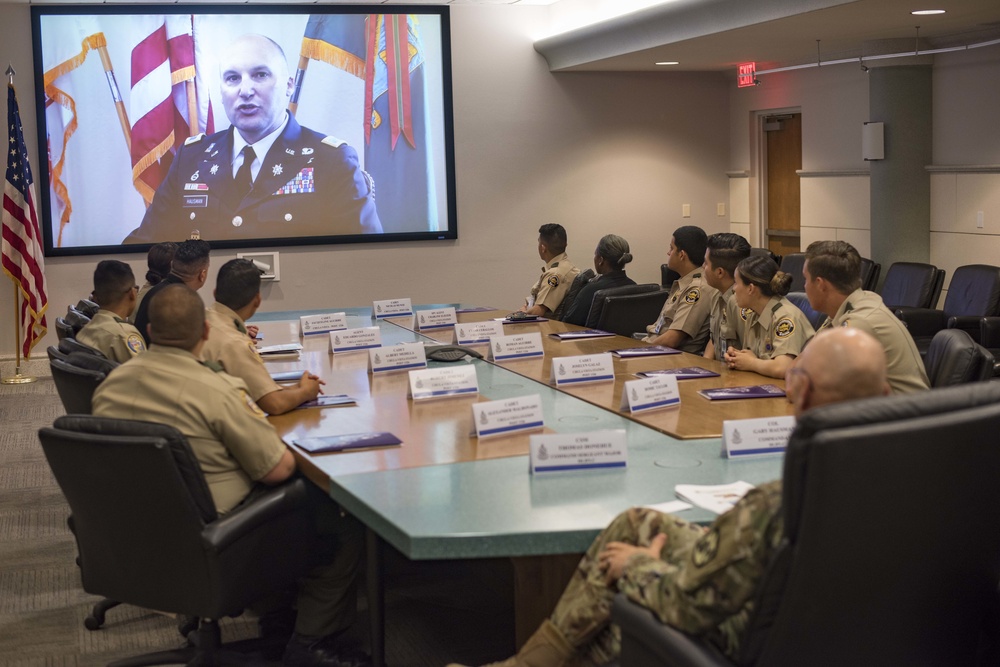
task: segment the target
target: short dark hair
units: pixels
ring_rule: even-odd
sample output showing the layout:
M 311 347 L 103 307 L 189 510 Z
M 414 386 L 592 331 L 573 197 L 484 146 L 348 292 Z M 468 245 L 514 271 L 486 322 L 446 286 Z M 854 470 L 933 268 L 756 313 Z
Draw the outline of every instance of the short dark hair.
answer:
M 848 295 L 861 287 L 861 257 L 857 250 L 847 242 L 841 241 L 817 241 L 810 244 L 806 250 L 806 259 L 810 276 L 814 278 L 821 277 L 827 281 L 840 293 Z
M 740 235 L 733 233 L 716 233 L 707 237 L 707 256 L 714 268 L 722 268 L 732 278 L 739 262 L 750 256 L 751 247 L 748 241 Z
M 149 334 L 152 344 L 178 348 L 190 351 L 198 344 L 204 330 L 205 308 L 199 295 L 184 284 L 176 283 L 167 285 L 154 294 L 149 305 Z
M 93 298 L 102 308 L 110 307 L 120 302 L 136 284 L 132 268 L 127 264 L 118 260 L 103 260 L 98 263 L 93 276 Z
M 215 300 L 231 309 L 237 310 L 249 304 L 260 291 L 261 280 L 260 271 L 251 260 L 238 258 L 226 262 L 219 270 L 217 277 L 215 292 Z
M 704 263 L 704 259 L 707 245 L 707 236 L 705 231 L 698 227 L 689 225 L 677 228 L 673 234 L 674 245 L 677 249 L 685 252 L 689 260 L 695 265 L 700 266 Z
M 208 242 L 200 239 L 188 239 L 178 244 L 171 265 L 171 272 L 183 278 L 192 277 L 202 270 L 208 268 L 209 262 L 210 246 Z
M 145 275 L 146 281 L 152 285 L 156 285 L 166 277 L 170 273 L 171 267 L 171 263 L 176 252 L 178 244 L 173 242 L 162 242 L 152 246 L 148 252 L 147 257 L 147 262 L 148 270 Z
M 539 229 L 539 241 L 544 244 L 552 254 L 557 255 L 561 254 L 566 251 L 567 243 L 567 235 L 566 231 L 562 225 L 555 223 L 548 223 L 542 225 Z
M 739 262 L 736 269 L 743 283 L 756 285 L 766 297 L 783 296 L 788 294 L 792 281 L 792 276 L 779 270 L 778 265 L 769 257 L 761 255 L 754 256 L 752 255 Z

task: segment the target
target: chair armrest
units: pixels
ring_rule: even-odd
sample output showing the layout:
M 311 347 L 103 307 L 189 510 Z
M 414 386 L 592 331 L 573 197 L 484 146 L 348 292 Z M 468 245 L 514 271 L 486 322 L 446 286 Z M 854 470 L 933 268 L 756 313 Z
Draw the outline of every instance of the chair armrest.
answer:
M 303 508 L 307 497 L 306 482 L 299 477 L 287 483 L 268 489 L 249 503 L 239 506 L 230 513 L 207 525 L 201 533 L 206 548 L 217 552 L 221 552 L 260 526 Z
M 983 316 L 953 316 L 948 319 L 948 329 L 960 329 L 967 332 L 976 342 L 981 342 L 981 333 Z
M 619 593 L 614 598 L 612 608 L 612 619 L 622 630 L 622 657 L 621 664 L 636 667 L 667 665 L 674 667 L 731 667 L 732 663 L 713 647 L 660 622 L 649 610 L 631 601 L 623 594 Z
M 981 318 L 980 327 L 980 344 L 987 348 L 992 349 L 1000 348 L 1000 317 L 992 316 Z
M 947 317 L 943 311 L 931 309 L 908 307 L 898 307 L 895 311 L 896 316 L 905 323 L 910 334 L 915 338 L 919 336 L 932 336 L 937 332 L 947 327 Z

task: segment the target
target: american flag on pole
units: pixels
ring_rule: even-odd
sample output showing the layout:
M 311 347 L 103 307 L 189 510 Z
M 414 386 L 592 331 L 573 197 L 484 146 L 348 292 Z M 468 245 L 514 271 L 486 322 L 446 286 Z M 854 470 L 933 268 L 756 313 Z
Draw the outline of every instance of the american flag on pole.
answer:
M 21 319 L 23 336 L 22 350 L 25 358 L 30 358 L 30 351 L 45 334 L 47 329 L 45 314 L 47 302 L 42 243 L 34 202 L 33 181 L 24 140 L 17 101 L 13 84 L 8 84 L 8 133 L 6 178 L 4 184 L 2 220 L 2 266 L 4 273 L 14 281 L 22 297 Z

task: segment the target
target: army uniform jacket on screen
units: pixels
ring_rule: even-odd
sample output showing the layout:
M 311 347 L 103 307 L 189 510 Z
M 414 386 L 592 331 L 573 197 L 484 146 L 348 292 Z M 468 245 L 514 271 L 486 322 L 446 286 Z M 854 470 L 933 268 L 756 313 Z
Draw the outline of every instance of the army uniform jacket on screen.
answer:
M 223 240 L 381 233 L 382 229 L 375 206 L 373 181 L 360 168 L 356 151 L 345 143 L 302 127 L 289 115 L 286 128 L 263 158 L 251 192 L 241 199 L 236 193 L 232 167 L 233 128 L 210 135 L 200 135 L 188 139 L 176 155 L 166 180 L 159 188 L 139 227 L 123 243 L 151 243 L 187 239 L 195 229 L 205 241 Z

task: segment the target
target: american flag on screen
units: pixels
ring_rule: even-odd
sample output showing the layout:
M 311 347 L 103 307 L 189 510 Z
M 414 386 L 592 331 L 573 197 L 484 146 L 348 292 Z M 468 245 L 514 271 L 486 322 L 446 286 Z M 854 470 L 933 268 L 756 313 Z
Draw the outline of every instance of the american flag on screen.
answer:
M 47 329 L 45 314 L 47 302 L 42 244 L 34 202 L 33 181 L 24 140 L 14 86 L 8 84 L 8 132 L 6 177 L 4 184 L 2 220 L 2 269 L 14 282 L 21 295 L 22 352 L 25 358 L 30 358 L 30 351 L 45 334 Z

